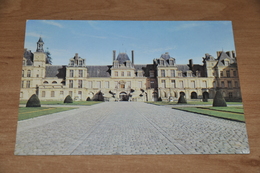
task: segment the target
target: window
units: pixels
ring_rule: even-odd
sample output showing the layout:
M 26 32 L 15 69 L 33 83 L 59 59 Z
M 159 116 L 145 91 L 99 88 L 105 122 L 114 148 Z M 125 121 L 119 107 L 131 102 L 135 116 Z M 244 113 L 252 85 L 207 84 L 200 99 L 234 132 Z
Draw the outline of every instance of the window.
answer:
M 150 76 L 150 77 L 154 77 L 155 75 L 154 76 L 154 71 L 152 70 L 149 72 Z
M 124 72 L 121 72 L 121 76 L 124 76 Z
M 55 92 L 53 91 L 51 91 L 51 97 L 55 97 Z
M 48 81 L 44 81 L 43 84 L 48 84 Z
M 131 76 L 131 72 L 129 70 L 127 73 L 127 76 Z
M 202 83 L 203 87 L 202 85 L 203 88 L 207 88 L 207 81 L 203 81 Z
M 27 77 L 31 77 L 31 70 L 28 70 L 27 73 Z
M 237 72 L 235 71 L 233 71 L 233 76 L 236 77 L 237 76 Z
M 231 98 L 233 97 L 233 93 L 231 92 L 228 93 L 230 99 Z
M 105 88 L 109 88 L 109 81 L 105 81 Z
M 74 65 L 74 61 L 72 60 L 70 64 L 73 65 Z
M 165 77 L 165 70 L 161 70 L 161 77 Z
M 69 80 L 69 88 L 73 88 L 73 80 Z
M 101 88 L 101 81 L 97 81 L 96 83 L 97 87 L 96 85 L 97 88 Z
M 126 84 L 127 89 L 128 88 L 131 88 L 131 82 L 129 80 Z
M 155 88 L 155 82 L 154 81 L 150 81 L 150 86 L 151 88 Z
M 83 70 L 79 70 L 79 77 L 83 77 Z
M 195 81 L 191 81 L 191 88 L 195 88 Z
M 221 77 L 225 76 L 223 75 L 223 71 L 221 71 L 220 74 Z
M 230 62 L 227 60 L 225 60 L 225 66 L 229 66 Z
M 232 82 L 230 81 L 228 81 L 228 87 L 231 88 L 232 88 Z
M 69 91 L 69 94 L 72 98 L 73 94 L 72 96 L 73 92 L 71 91 Z
M 24 88 L 24 81 L 21 81 L 21 88 Z
M 70 70 L 70 77 L 74 77 L 74 70 Z
M 171 86 L 172 88 L 176 88 L 176 85 L 175 80 L 171 80 Z
M 53 81 L 52 84 L 57 84 L 57 82 L 55 81 Z
M 78 95 L 82 95 L 82 91 L 78 91 Z
M 238 88 L 239 86 L 237 81 L 235 81 L 235 87 Z
M 30 88 L 30 81 L 26 81 L 26 88 Z
M 164 80 L 161 81 L 162 85 L 162 88 L 166 88 L 166 81 Z
M 116 70 L 115 75 L 116 76 L 118 76 L 118 72 Z
M 116 80 L 115 84 L 115 88 L 118 88 L 118 82 Z
M 83 65 L 82 60 L 79 60 L 79 66 L 82 66 Z
M 182 73 L 178 73 L 178 77 L 182 77 Z
M 174 65 L 173 61 L 174 62 L 173 60 L 169 60 L 169 65 Z
M 120 84 L 120 88 L 123 89 L 125 88 L 125 84 Z
M 78 80 L 78 88 L 82 88 L 82 80 Z
M 171 77 L 175 77 L 175 70 L 171 70 Z
M 180 88 L 184 88 L 184 82 L 183 81 L 179 81 L 179 86 Z
M 93 88 L 92 83 L 92 81 L 88 81 L 88 88 Z
M 64 93 L 64 91 L 60 91 L 60 95 L 63 95 Z
M 221 87 L 224 88 L 225 86 L 224 81 L 221 81 Z
M 213 87 L 216 88 L 216 81 L 213 82 Z
M 45 97 L 46 93 L 45 91 L 42 91 L 42 97 Z
M 22 70 L 22 77 L 24 77 L 24 70 Z
M 227 77 L 230 77 L 230 71 L 228 69 L 226 72 Z
M 164 60 L 161 60 L 161 65 L 164 65 Z
M 143 75 L 142 71 L 138 71 L 138 77 L 143 77 Z
M 142 81 L 139 81 L 138 83 L 138 87 L 141 88 L 142 88 Z

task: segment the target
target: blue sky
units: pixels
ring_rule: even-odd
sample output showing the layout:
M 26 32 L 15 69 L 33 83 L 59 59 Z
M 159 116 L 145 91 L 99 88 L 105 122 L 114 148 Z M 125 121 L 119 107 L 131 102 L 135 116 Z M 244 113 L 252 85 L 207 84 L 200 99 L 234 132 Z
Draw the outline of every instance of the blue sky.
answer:
M 67 65 L 70 58 L 74 57 L 75 53 L 86 60 L 87 65 L 108 65 L 112 64 L 112 52 L 116 49 L 116 53 L 125 52 L 131 57 L 131 50 L 135 51 L 135 64 L 151 64 L 154 58 L 159 58 L 163 53 L 168 52 L 175 59 L 177 64 L 187 64 L 189 59 L 193 59 L 193 63 L 201 64 L 205 53 L 209 53 L 216 58 L 216 51 L 226 51 L 235 50 L 232 26 L 231 21 L 86 21 L 64 20 L 28 20 L 26 25 L 25 42 L 24 47 L 34 52 L 36 51 L 36 43 L 41 35 L 44 42 L 44 49 L 48 49 L 51 54 L 53 65 Z

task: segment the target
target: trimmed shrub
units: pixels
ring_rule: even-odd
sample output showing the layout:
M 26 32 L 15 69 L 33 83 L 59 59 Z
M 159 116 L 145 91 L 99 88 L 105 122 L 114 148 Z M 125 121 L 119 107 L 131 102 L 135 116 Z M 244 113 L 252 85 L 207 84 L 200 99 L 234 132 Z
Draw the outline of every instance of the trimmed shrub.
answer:
M 227 107 L 226 101 L 225 100 L 222 95 L 220 91 L 218 90 L 215 95 L 213 102 L 213 107 Z
M 64 99 L 64 103 L 73 103 L 73 101 L 70 95 L 69 95 Z
M 41 107 L 40 101 L 36 94 L 33 94 L 29 99 L 26 104 L 26 107 Z
M 187 104 L 187 102 L 183 94 L 181 94 L 178 100 L 178 104 Z

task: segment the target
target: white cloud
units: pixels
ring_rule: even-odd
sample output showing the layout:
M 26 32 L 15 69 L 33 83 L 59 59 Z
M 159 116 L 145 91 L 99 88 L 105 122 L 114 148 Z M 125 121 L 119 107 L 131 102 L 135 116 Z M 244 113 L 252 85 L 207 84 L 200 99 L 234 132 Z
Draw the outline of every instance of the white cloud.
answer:
M 189 22 L 187 23 L 181 24 L 173 28 L 169 28 L 170 31 L 179 31 L 188 29 L 197 27 L 202 26 L 202 23 L 196 22 Z
M 37 38 L 41 37 L 45 37 L 42 35 L 34 32 L 30 32 L 25 34 L 27 35 L 25 36 L 37 37 Z
M 60 23 L 49 20 L 42 20 L 43 23 L 51 25 L 56 26 L 60 28 L 64 28 L 63 27 Z

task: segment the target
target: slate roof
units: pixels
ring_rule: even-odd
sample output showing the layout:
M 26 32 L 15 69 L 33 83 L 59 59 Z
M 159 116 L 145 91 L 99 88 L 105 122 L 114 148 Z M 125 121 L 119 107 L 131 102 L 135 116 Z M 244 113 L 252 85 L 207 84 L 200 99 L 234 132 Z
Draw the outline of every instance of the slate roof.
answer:
M 186 72 L 191 69 L 190 68 L 187 64 L 183 65 L 176 65 L 177 67 L 178 72 L 179 71 Z
M 230 58 L 223 50 L 218 58 L 218 61 L 217 66 L 225 66 L 224 61 L 224 59 L 229 59 L 231 63 L 231 64 L 235 63 L 235 59 L 234 58 Z
M 166 52 L 166 53 L 161 55 L 161 58 L 165 59 L 166 60 L 167 60 L 171 58 L 169 54 Z
M 52 66 L 46 66 L 45 78 L 46 77 L 56 77 L 65 79 L 66 75 L 66 67 L 64 66 L 56 66 L 50 65 Z
M 103 66 L 86 66 L 87 68 L 88 73 L 88 77 L 109 77 L 111 76 L 111 72 L 110 68 L 113 67 L 109 65 L 105 65 Z
M 119 53 L 119 55 L 118 55 L 116 60 L 120 61 L 119 62 L 119 64 L 123 64 L 125 62 L 130 60 L 127 54 L 125 53 Z
M 30 66 L 31 65 L 33 64 L 33 60 L 34 54 L 29 50 L 25 49 L 24 51 L 24 55 L 23 55 L 25 59 L 26 57 L 26 64 Z

